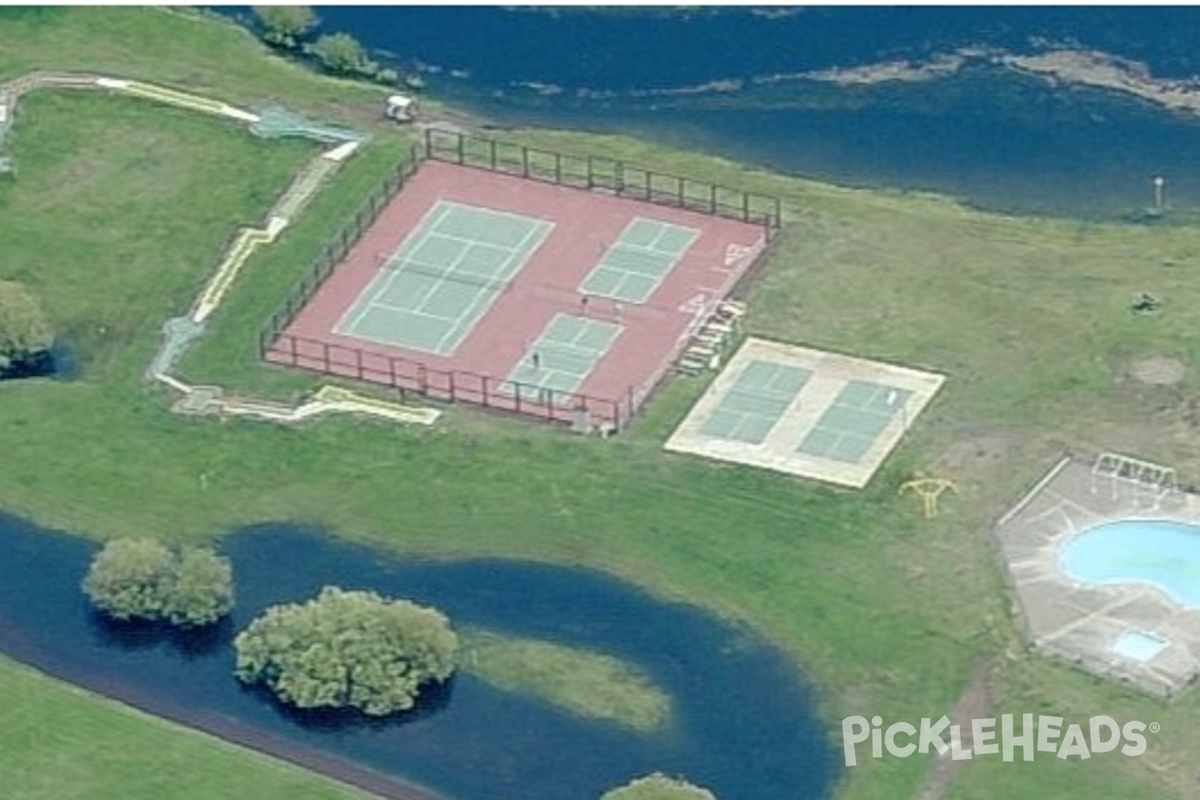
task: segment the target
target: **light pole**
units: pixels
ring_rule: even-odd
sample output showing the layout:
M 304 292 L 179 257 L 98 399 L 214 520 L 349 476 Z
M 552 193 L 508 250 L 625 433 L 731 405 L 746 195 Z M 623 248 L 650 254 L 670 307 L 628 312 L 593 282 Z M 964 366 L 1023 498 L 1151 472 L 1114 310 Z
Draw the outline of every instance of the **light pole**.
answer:
M 1163 210 L 1164 202 L 1164 194 L 1165 178 L 1161 176 L 1157 176 L 1153 179 L 1153 183 L 1155 191 L 1155 209 L 1160 212 Z

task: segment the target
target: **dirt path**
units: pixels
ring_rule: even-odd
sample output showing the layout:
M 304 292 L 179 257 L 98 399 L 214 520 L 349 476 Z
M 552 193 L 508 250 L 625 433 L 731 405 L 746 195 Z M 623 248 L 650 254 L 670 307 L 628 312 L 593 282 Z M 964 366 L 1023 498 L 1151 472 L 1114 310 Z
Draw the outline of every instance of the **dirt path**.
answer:
M 995 665 L 989 662 L 981 669 L 957 701 L 950 715 L 952 724 L 960 726 L 963 749 L 972 748 L 971 720 L 990 717 L 995 701 L 993 679 Z M 958 767 L 962 762 L 952 760 L 949 752 L 936 757 L 936 762 L 922 789 L 914 796 L 914 800 L 940 800 L 952 782 Z

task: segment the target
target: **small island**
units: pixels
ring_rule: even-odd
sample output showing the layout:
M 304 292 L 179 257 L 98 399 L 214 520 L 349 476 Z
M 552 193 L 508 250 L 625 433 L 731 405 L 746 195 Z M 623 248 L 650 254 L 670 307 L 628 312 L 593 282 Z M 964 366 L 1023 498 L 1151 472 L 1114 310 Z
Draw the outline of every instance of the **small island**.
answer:
M 228 614 L 234 605 L 232 568 L 228 560 L 207 549 L 192 547 L 173 549 L 157 541 L 148 539 L 125 538 L 111 541 L 96 555 L 82 584 L 82 589 L 94 606 L 110 618 L 120 621 L 164 621 L 174 626 L 188 628 L 213 624 Z
M 444 683 L 455 671 L 458 639 L 444 614 L 406 600 L 387 599 L 371 591 L 351 591 L 326 586 L 317 597 L 306 602 L 273 606 L 255 621 L 234 640 L 237 653 L 236 676 L 245 683 L 267 685 L 282 702 L 303 709 L 355 709 L 373 718 L 413 709 L 421 691 L 431 683 Z

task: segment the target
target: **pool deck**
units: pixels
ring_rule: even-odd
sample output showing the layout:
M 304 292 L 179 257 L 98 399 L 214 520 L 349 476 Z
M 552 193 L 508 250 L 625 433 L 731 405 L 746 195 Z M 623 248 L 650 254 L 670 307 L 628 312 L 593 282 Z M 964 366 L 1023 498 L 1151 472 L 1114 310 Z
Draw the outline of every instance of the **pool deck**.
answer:
M 1013 591 L 1017 614 L 1028 640 L 1039 650 L 1101 677 L 1116 680 L 1156 696 L 1173 697 L 1192 683 L 1200 672 L 1200 610 L 1189 610 L 1177 605 L 1167 593 L 1147 583 L 1083 584 L 1069 578 L 1059 567 L 1058 550 L 1071 535 L 1103 523 L 1132 518 L 1169 520 L 1200 525 L 1200 496 L 1174 491 L 1156 497 L 1146 486 L 1135 490 L 1134 484 L 1093 476 L 1090 464 L 1065 458 L 996 525 L 995 532 Z M 1151 633 L 1171 643 L 1151 659 L 1141 662 L 1119 656 L 1111 647 L 1122 635 L 1132 631 Z

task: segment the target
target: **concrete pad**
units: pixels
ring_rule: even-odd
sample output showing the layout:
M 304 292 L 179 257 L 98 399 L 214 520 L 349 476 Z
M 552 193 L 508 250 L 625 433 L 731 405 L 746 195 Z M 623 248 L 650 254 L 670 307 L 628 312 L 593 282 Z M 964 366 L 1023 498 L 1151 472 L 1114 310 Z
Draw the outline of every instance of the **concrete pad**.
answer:
M 757 338 L 747 339 L 666 443 L 667 450 L 756 466 L 803 477 L 855 488 L 865 486 L 944 382 L 945 376 L 881 362 Z M 765 436 L 756 444 L 705 433 L 705 425 L 741 376 L 756 361 L 804 370 L 812 374 Z M 864 449 L 858 446 L 831 449 L 824 457 L 802 452 L 798 449 L 830 409 L 839 412 L 838 397 L 851 381 L 867 382 L 896 389 L 897 407 Z M 851 454 L 841 460 L 832 456 L 838 454 Z

